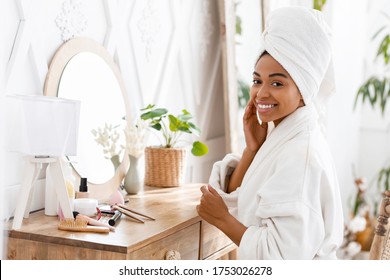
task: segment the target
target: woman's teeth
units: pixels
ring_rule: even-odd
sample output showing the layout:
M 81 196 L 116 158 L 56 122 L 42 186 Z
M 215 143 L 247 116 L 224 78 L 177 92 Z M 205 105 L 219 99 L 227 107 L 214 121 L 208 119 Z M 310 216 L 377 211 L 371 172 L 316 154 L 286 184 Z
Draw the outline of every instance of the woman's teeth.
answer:
M 262 104 L 258 104 L 258 107 L 261 109 L 265 109 L 272 108 L 276 106 L 275 104 L 264 105 Z

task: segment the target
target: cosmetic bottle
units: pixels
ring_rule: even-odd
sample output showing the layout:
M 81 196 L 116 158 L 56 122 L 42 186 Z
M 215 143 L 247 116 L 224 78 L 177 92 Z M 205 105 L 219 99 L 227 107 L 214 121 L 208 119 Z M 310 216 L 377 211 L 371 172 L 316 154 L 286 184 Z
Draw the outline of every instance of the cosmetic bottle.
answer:
M 74 206 L 75 192 L 75 181 L 76 181 L 72 171 L 72 168 L 69 162 L 65 164 L 64 169 L 64 175 L 65 183 L 69 200 L 71 205 L 71 209 L 74 210 Z
M 66 189 L 70 205 L 72 211 L 74 210 L 75 190 L 74 183 L 75 185 L 75 177 L 74 177 L 72 172 L 72 168 L 69 162 L 63 162 L 63 173 L 65 184 Z M 60 204 L 58 203 L 57 213 L 61 220 L 62 218 L 63 220 L 63 212 Z
M 76 198 L 89 198 L 90 192 L 89 194 L 87 182 L 87 178 L 81 178 L 80 181 L 79 191 L 76 194 Z

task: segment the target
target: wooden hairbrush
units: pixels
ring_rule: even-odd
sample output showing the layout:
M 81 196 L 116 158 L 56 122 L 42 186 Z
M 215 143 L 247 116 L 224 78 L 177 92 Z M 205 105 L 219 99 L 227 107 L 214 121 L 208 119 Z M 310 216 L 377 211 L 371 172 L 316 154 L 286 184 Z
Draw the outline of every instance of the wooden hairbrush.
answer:
M 60 221 L 58 225 L 58 229 L 67 231 L 84 232 L 106 233 L 107 233 L 111 230 L 107 227 L 99 226 L 90 226 L 88 225 L 88 221 L 81 219 L 65 219 Z

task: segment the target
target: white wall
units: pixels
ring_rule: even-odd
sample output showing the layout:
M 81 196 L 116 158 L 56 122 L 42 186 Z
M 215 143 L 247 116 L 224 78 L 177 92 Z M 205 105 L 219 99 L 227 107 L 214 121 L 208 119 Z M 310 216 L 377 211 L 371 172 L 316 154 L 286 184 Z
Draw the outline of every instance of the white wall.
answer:
M 360 117 L 358 113 L 353 111 L 354 98 L 363 78 L 364 60 L 366 46 L 367 4 L 367 0 L 346 0 L 344 1 L 331 1 L 329 6 L 332 16 L 331 26 L 333 31 L 333 38 L 334 58 L 336 85 L 336 93 L 329 103 L 328 139 L 335 161 L 336 167 L 339 177 L 340 186 L 344 207 L 344 214 L 347 219 L 350 209 L 350 200 L 355 190 L 352 166 L 358 167 L 359 147 L 359 125 Z

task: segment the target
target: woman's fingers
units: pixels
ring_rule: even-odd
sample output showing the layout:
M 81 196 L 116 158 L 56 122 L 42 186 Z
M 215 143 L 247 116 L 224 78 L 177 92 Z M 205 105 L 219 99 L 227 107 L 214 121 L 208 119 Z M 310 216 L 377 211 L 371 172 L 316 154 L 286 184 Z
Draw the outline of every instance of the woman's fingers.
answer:
M 210 185 L 208 185 L 207 188 L 210 193 L 216 196 L 220 196 L 218 192 Z

